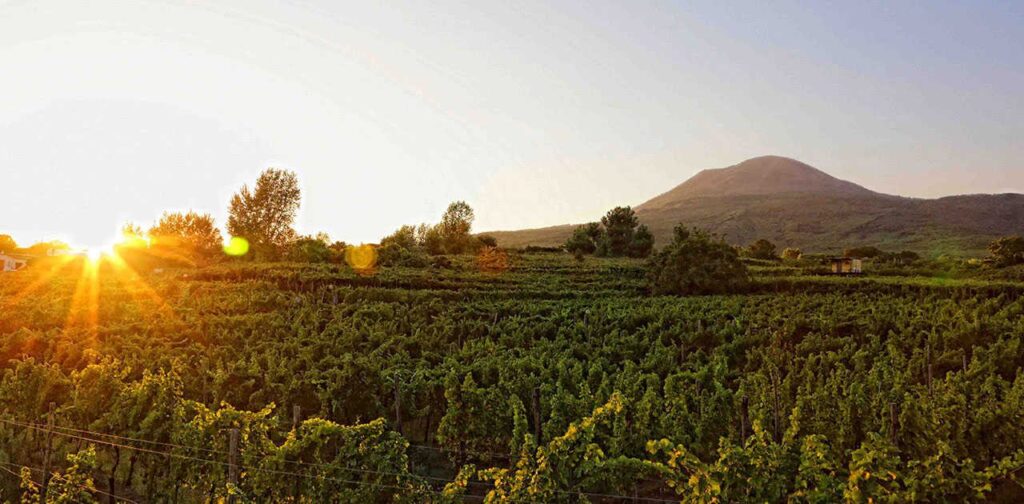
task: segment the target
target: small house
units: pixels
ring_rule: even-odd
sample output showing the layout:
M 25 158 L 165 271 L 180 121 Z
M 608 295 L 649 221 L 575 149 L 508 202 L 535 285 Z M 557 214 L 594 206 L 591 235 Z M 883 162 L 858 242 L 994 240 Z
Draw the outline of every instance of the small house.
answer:
M 9 255 L 0 253 L 0 272 L 11 272 L 19 270 L 26 266 L 27 262 L 26 258 Z
M 842 257 L 836 257 L 831 259 L 831 270 L 832 274 L 843 275 L 854 275 L 862 273 L 862 260 L 858 258 Z

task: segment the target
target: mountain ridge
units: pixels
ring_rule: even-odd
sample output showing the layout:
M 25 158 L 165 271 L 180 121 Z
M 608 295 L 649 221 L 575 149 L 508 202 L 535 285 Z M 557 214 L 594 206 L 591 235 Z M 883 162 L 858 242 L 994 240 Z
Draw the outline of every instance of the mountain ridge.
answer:
M 990 241 L 1000 236 L 1024 232 L 1024 195 L 1014 193 L 950 195 L 932 199 L 916 198 L 880 193 L 835 177 L 821 170 L 791 158 L 772 155 L 752 158 L 728 167 L 703 170 L 669 190 L 634 207 L 640 221 L 650 228 L 658 244 L 666 243 L 676 223 L 708 229 L 735 245 L 745 245 L 759 238 L 769 239 L 781 247 L 794 246 L 809 252 L 839 252 L 852 246 L 873 245 L 888 249 L 907 249 L 934 256 L 946 253 L 982 254 Z M 576 225 L 560 225 L 526 230 L 489 232 L 503 247 L 560 246 Z

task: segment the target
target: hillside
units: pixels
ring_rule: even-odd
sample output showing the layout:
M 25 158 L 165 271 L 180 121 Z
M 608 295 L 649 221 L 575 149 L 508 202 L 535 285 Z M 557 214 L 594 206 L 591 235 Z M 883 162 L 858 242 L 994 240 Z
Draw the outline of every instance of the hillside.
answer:
M 747 244 L 759 238 L 767 238 L 781 247 L 792 246 L 815 252 L 835 252 L 854 245 L 873 245 L 888 249 L 910 249 L 929 255 L 952 253 L 981 254 L 991 240 L 999 236 L 1024 232 L 1024 195 L 1016 194 L 951 196 L 937 199 L 916 199 L 878 193 L 848 181 L 841 180 L 799 161 L 777 156 L 765 156 L 751 159 L 730 167 L 704 170 L 674 188 L 635 207 L 641 222 L 649 226 L 659 243 L 665 243 L 677 222 L 709 229 L 735 244 Z M 560 245 L 568 236 L 574 225 L 564 225 L 545 228 L 492 233 L 504 247 Z

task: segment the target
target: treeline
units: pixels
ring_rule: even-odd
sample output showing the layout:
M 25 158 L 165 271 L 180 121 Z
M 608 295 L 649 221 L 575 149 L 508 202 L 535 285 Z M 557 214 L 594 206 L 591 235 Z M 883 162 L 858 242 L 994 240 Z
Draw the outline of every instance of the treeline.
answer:
M 577 227 L 564 245 L 564 249 L 579 260 L 583 259 L 584 255 L 592 254 L 601 257 L 623 257 L 644 258 L 650 255 L 654 247 L 654 238 L 646 225 L 639 224 L 638 219 L 630 206 L 613 208 L 598 222 L 593 222 Z

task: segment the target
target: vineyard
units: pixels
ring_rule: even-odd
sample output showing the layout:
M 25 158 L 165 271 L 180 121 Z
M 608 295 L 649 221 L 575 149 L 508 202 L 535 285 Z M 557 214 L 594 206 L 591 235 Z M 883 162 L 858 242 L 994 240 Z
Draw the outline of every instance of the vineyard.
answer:
M 6 501 L 93 502 L 937 502 L 1024 501 L 1024 284 L 1012 279 L 903 276 L 822 277 L 803 267 L 753 266 L 753 282 L 744 294 L 682 297 L 648 295 L 642 260 L 588 258 L 580 263 L 565 253 L 512 254 L 506 271 L 489 271 L 469 255 L 421 268 L 387 267 L 359 273 L 344 265 L 233 262 L 202 268 L 137 272 L 108 260 L 96 267 L 79 258 L 0 277 L 0 481 Z

